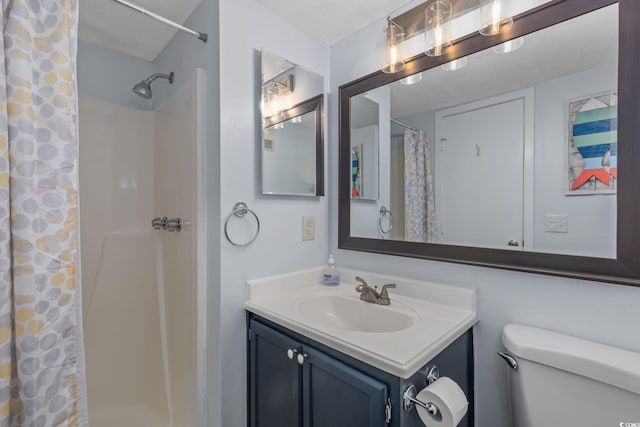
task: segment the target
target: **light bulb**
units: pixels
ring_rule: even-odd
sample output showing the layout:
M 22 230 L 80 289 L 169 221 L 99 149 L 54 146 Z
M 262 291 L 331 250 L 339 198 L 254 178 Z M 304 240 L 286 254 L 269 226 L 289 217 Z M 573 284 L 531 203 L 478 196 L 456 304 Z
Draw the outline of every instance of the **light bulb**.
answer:
M 382 65 L 382 71 L 385 73 L 395 73 L 401 71 L 405 68 L 404 58 L 402 50 L 402 43 L 404 40 L 404 29 L 389 18 L 387 18 L 388 24 L 384 31 L 385 39 L 383 44 L 384 48 Z
M 500 30 L 501 16 L 501 4 L 499 0 L 497 0 L 493 2 L 492 7 L 492 15 L 491 30 L 493 34 L 498 34 Z
M 482 7 L 481 12 L 482 25 L 479 31 L 481 35 L 490 36 L 499 34 L 502 28 L 513 23 L 513 19 L 508 15 L 507 8 L 507 0 L 487 0 Z
M 392 45 L 394 46 L 390 46 L 390 63 L 393 64 L 397 63 L 397 62 L 398 57 L 397 46 Z
M 435 41 L 434 52 L 434 56 L 439 56 L 442 54 L 443 32 L 442 25 L 438 22 L 434 28 L 434 37 Z
M 425 53 L 429 56 L 439 56 L 443 55 L 451 44 L 448 32 L 449 22 L 452 10 L 450 1 L 438 0 L 428 6 L 425 12 L 425 38 L 426 48 Z

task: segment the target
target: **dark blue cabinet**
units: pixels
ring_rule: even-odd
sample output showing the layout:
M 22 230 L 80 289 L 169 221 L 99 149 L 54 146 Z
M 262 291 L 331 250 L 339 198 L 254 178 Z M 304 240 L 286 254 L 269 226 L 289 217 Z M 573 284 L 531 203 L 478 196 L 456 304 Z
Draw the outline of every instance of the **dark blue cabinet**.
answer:
M 472 330 L 468 330 L 414 374 L 405 379 L 390 374 L 254 314 L 248 313 L 248 413 L 249 427 L 424 427 L 415 410 L 408 411 L 402 410 L 402 395 L 408 384 L 415 384 L 419 389 L 425 386 L 427 366 L 438 365 L 441 375 L 449 377 L 458 383 L 465 393 L 469 402 L 469 411 L 457 427 L 474 427 L 473 338 Z
M 250 384 L 251 394 L 250 401 L 251 427 L 300 427 L 301 407 L 301 379 L 299 366 L 295 360 L 289 360 L 288 351 L 296 352 L 301 350 L 301 344 L 292 339 L 257 322 L 253 322 L 250 331 Z
M 359 371 L 316 349 L 291 338 L 255 320 L 251 320 L 249 353 L 250 427 L 385 427 L 387 423 L 385 411 L 389 394 L 387 385 L 380 381 Z

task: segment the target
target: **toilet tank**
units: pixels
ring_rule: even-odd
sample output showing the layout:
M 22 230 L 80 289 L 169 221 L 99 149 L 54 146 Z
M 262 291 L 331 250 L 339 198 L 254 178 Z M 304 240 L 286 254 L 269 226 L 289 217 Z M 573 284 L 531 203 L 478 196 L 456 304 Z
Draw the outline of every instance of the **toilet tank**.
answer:
M 569 426 L 592 427 L 640 427 L 640 354 L 614 347 L 542 329 L 521 325 L 511 324 L 504 327 L 502 341 L 509 354 L 516 358 L 517 369 L 508 368 L 511 399 L 515 427 L 560 427 Z

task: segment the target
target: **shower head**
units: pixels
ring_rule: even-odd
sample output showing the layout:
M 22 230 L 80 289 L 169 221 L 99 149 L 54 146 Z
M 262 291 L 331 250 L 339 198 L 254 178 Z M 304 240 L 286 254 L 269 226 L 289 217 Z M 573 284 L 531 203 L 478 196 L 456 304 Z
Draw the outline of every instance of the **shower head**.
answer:
M 174 74 L 172 71 L 169 75 L 160 73 L 153 74 L 153 75 L 136 84 L 132 89 L 135 94 L 143 98 L 148 100 L 152 98 L 151 83 L 158 78 L 163 78 L 168 79 L 170 84 L 172 84 L 174 79 Z

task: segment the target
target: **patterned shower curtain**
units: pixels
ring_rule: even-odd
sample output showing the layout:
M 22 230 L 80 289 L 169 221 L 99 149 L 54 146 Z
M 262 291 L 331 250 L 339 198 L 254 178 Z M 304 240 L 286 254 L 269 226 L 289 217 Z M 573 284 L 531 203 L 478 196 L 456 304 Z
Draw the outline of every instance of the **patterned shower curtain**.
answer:
M 423 131 L 415 131 L 407 128 L 404 135 L 405 211 L 405 240 L 419 242 L 436 242 L 435 223 L 435 209 L 430 149 L 429 143 Z
M 86 416 L 78 256 L 78 148 L 76 64 L 78 0 L 2 0 L 2 37 L 0 41 L 0 250 L 0 427 L 34 426 L 38 427 L 87 425 Z

